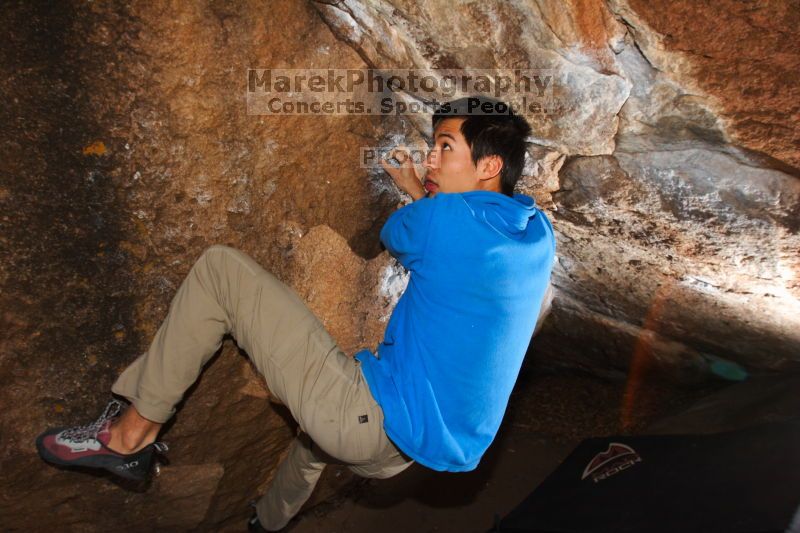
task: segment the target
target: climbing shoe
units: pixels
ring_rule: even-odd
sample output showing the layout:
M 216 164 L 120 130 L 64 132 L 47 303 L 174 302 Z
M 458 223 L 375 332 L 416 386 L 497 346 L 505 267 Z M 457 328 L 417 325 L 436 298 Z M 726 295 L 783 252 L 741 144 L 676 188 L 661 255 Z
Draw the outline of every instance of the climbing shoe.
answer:
M 156 455 L 160 455 L 167 451 L 166 443 L 155 442 L 132 454 L 121 454 L 106 447 L 111 437 L 109 429 L 113 421 L 121 414 L 125 407 L 123 403 L 113 399 L 98 419 L 91 424 L 69 428 L 57 428 L 46 431 L 37 438 L 36 443 L 39 454 L 45 461 L 57 465 L 71 467 L 83 467 L 107 470 L 125 479 L 135 481 L 146 481 L 156 461 Z

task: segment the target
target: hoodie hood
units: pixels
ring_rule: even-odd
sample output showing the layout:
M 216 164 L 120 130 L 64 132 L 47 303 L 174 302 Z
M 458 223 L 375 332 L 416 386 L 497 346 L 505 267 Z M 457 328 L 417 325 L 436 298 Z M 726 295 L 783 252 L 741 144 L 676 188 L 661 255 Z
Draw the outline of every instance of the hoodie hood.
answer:
M 461 194 L 464 201 L 473 214 L 477 219 L 485 222 L 493 228 L 509 238 L 520 239 L 524 237 L 530 220 L 536 217 L 538 211 L 532 198 L 523 194 L 514 194 L 513 198 L 500 193 L 488 191 L 470 191 Z

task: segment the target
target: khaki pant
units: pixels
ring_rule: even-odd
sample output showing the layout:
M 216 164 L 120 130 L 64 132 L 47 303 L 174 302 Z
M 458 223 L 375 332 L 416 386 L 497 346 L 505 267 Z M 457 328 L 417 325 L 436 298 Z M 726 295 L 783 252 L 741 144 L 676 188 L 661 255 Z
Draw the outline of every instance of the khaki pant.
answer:
M 296 293 L 242 252 L 226 246 L 212 246 L 203 253 L 177 291 L 166 317 L 147 351 L 124 371 L 113 386 L 112 391 L 130 400 L 142 416 L 157 422 L 165 422 L 175 413 L 174 407 L 197 378 L 203 366 L 221 346 L 223 335 L 230 333 L 247 353 L 265 379 L 270 392 L 291 411 L 303 432 L 291 443 L 287 459 L 280 464 L 269 488 L 256 507 L 260 522 L 268 530 L 279 530 L 295 515 L 310 495 L 326 464 L 333 462 L 347 464 L 352 471 L 364 477 L 386 478 L 398 474 L 414 462 L 392 444 L 383 429 L 383 412 L 371 395 L 358 362 L 341 351 L 318 319 L 305 305 Z

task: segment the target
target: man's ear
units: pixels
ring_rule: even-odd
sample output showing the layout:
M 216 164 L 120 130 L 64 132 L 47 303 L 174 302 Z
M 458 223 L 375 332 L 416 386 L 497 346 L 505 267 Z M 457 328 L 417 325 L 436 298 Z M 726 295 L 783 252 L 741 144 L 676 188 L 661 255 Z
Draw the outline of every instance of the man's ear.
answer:
M 503 162 L 499 155 L 491 155 L 483 158 L 478 162 L 478 171 L 483 176 L 479 179 L 482 181 L 494 178 L 499 177 L 502 169 Z

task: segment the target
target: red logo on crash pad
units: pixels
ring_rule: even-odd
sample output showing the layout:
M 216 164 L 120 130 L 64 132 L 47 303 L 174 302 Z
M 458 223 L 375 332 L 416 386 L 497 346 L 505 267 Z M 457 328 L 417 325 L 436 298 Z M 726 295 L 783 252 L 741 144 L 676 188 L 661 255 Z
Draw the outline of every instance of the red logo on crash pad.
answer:
M 642 460 L 638 453 L 626 444 L 611 442 L 606 451 L 597 454 L 589 463 L 585 469 L 582 476 L 581 480 L 591 477 L 595 483 L 596 483 L 632 466 Z

